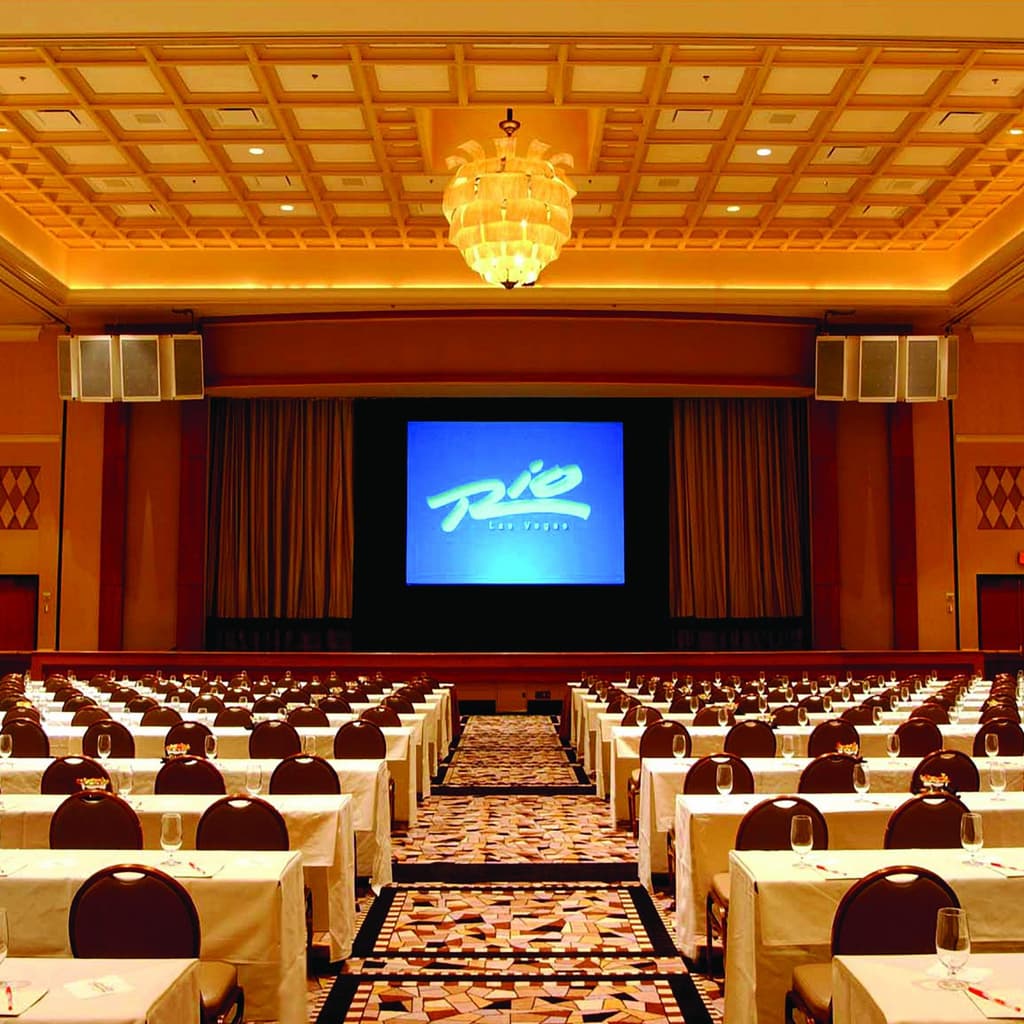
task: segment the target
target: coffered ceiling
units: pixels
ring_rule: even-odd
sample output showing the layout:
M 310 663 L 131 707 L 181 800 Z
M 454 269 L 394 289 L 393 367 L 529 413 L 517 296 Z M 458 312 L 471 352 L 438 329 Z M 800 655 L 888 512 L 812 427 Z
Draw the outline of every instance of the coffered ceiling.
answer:
M 102 310 L 176 301 L 213 311 L 295 305 L 499 301 L 450 248 L 441 205 L 448 156 L 467 138 L 488 143 L 507 107 L 514 107 L 524 141 L 538 137 L 575 159 L 573 237 L 529 298 L 532 304 L 763 305 L 807 310 L 843 300 L 945 314 L 983 307 L 1009 290 L 1024 212 L 1024 37 L 991 4 L 863 4 L 875 17 L 839 36 L 832 28 L 833 4 L 774 3 L 773 31 L 745 31 L 753 7 L 746 3 L 615 4 L 616 18 L 600 3 L 524 4 L 517 24 L 483 21 L 472 4 L 384 3 L 346 28 L 347 4 L 220 3 L 218 21 L 198 3 L 167 3 L 134 25 L 133 4 L 99 0 L 65 22 L 57 14 L 76 4 L 18 0 L 0 35 L 0 233 L 11 247 L 4 261 L 58 308 Z M 912 34 L 890 35 L 905 7 L 916 7 L 920 23 Z M 459 7 L 470 29 L 450 30 Z M 574 32 L 564 26 L 571 7 L 580 19 Z

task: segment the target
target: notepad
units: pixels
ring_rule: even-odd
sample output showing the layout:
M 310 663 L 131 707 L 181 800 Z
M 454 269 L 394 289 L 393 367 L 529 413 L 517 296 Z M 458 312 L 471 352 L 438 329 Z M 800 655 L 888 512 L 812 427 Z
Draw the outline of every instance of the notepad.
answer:
M 1000 861 L 982 861 L 983 865 L 987 867 L 1006 878 L 1017 877 L 1024 877 L 1024 866 L 1020 866 L 1007 863 Z
M 11 982 L 10 1001 L 8 1001 L 5 988 L 0 984 L 0 1017 L 15 1017 L 19 1016 L 45 996 L 48 992 L 48 988 L 31 986 L 24 982 Z
M 63 986 L 70 994 L 80 999 L 90 999 L 108 995 L 133 991 L 133 986 L 125 979 L 117 975 L 108 975 L 87 979 L 82 979 L 67 983 Z
M 174 877 L 183 878 L 211 878 L 222 869 L 223 865 L 218 863 L 214 863 L 202 865 L 191 861 L 182 861 L 175 865 L 159 865 Z
M 1017 989 L 984 989 L 974 986 L 965 990 L 965 994 L 984 1015 L 986 1019 L 1011 1020 L 1024 1020 L 1024 991 Z

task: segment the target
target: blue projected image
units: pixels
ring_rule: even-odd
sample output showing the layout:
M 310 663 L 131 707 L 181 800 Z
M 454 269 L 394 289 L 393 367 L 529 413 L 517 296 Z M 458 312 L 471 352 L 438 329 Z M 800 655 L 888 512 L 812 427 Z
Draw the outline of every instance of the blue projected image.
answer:
M 624 584 L 623 431 L 622 422 L 520 422 L 412 421 L 408 423 L 407 462 L 406 584 Z

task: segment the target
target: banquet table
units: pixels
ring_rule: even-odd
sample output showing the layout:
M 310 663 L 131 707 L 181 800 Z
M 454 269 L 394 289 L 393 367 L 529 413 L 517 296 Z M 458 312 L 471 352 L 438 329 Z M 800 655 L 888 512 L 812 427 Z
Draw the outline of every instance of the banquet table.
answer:
M 12 981 L 15 993 L 31 990 L 46 990 L 40 1000 L 18 1015 L 17 1019 L 32 1024 L 199 1024 L 200 991 L 197 959 L 96 959 L 9 957 L 3 962 L 3 976 Z M 89 990 L 92 982 L 108 982 L 115 978 L 119 990 L 95 995 Z
M 314 928 L 328 932 L 332 961 L 349 955 L 354 934 L 355 916 L 354 835 L 352 829 L 351 796 L 338 796 L 275 796 L 266 798 L 282 813 L 288 828 L 291 850 L 301 854 L 302 873 L 313 892 Z M 50 817 L 64 797 L 37 794 L 4 796 L 0 837 L 0 847 L 39 850 L 49 848 Z M 148 850 L 159 849 L 162 814 L 176 811 L 182 816 L 183 850 L 194 850 L 198 820 L 216 797 L 192 795 L 133 795 L 131 799 L 142 825 L 144 847 Z
M 985 847 L 979 865 L 970 865 L 961 850 L 833 850 L 811 853 L 808 867 L 797 868 L 792 851 L 732 851 L 728 951 L 726 959 L 725 1019 L 731 1024 L 773 1024 L 782 1020 L 785 995 L 790 986 L 792 969 L 800 964 L 830 961 L 830 927 L 838 902 L 854 881 L 879 868 L 895 865 L 909 865 L 932 869 L 951 885 L 968 915 L 973 951 L 996 952 L 1017 949 L 1024 940 L 1024 923 L 1018 914 L 1005 912 L 1008 906 L 1017 907 L 1024 896 L 1024 867 L 1011 878 L 988 865 L 989 861 L 1024 866 L 1024 849 L 1018 846 L 1010 848 Z
M 371 759 L 330 760 L 338 778 L 342 793 L 351 796 L 351 814 L 357 853 L 355 869 L 359 875 L 368 877 L 375 888 L 391 882 L 392 872 L 388 770 L 385 762 Z M 0 801 L 8 794 L 38 794 L 43 773 L 52 762 L 50 758 L 12 758 L 0 761 Z M 163 764 L 162 760 L 142 758 L 126 759 L 111 758 L 104 762 L 116 792 L 120 789 L 126 767 L 132 767 L 133 794 L 153 795 L 155 777 Z M 262 774 L 262 796 L 268 792 L 270 778 L 280 761 L 265 759 L 248 761 L 216 759 L 214 763 L 223 776 L 227 793 L 245 793 L 249 766 L 259 766 Z
M 704 907 L 708 884 L 713 874 L 729 870 L 729 853 L 733 849 L 739 820 L 753 805 L 766 798 L 768 794 L 712 796 L 677 796 L 676 801 L 676 912 L 677 936 L 681 950 L 692 958 L 703 941 Z M 872 793 L 863 801 L 855 794 L 805 794 L 806 798 L 824 813 L 829 828 L 829 850 L 882 848 L 885 826 L 892 811 L 910 796 L 904 793 Z M 1000 798 L 989 792 L 960 794 L 968 809 L 982 813 L 986 843 L 997 846 L 1024 846 L 1024 792 L 1005 793 Z
M 687 774 L 697 759 L 646 758 L 642 765 L 640 791 L 638 801 L 638 867 L 640 880 L 648 889 L 652 888 L 652 875 L 667 871 L 667 834 L 674 826 L 676 796 L 681 795 Z M 809 758 L 744 758 L 752 773 L 757 794 L 796 793 L 801 773 L 811 762 Z M 907 798 L 913 772 L 920 758 L 866 758 L 872 792 L 903 793 Z M 1007 785 L 1010 790 L 1020 790 L 1024 781 L 1024 758 L 999 759 L 1006 769 Z M 983 788 L 987 786 L 986 764 L 980 761 L 979 766 Z
M 838 956 L 832 960 L 834 1024 L 979 1024 L 984 1019 L 979 1004 L 985 1006 L 998 1018 L 1002 1007 L 961 991 L 939 988 L 938 976 L 941 966 L 934 954 L 897 956 Z M 966 982 L 990 995 L 1003 996 L 1019 1005 L 1024 997 L 1021 980 L 1024 975 L 1024 953 L 972 953 L 966 969 Z
M 174 875 L 190 893 L 200 918 L 202 958 L 235 964 L 246 996 L 246 1019 L 278 1020 L 285 1024 L 306 1024 L 306 944 L 301 854 L 295 851 L 261 852 L 194 851 L 179 855 L 179 866 L 168 866 L 168 855 L 160 850 L 126 851 L 69 850 L 43 851 L 37 849 L 4 849 L 0 855 L 0 867 L 9 872 L 3 879 L 3 899 L 8 915 L 12 956 L 69 957 L 68 917 L 72 899 L 83 882 L 99 869 L 110 865 L 135 863 L 156 867 Z

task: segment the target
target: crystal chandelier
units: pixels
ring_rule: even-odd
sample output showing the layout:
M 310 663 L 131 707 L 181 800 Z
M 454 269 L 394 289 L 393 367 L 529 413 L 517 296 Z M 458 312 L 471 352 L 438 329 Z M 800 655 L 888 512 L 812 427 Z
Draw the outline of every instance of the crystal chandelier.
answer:
M 488 282 L 508 288 L 532 286 L 545 266 L 557 258 L 571 231 L 573 189 L 562 169 L 573 165 L 571 155 L 559 154 L 547 159 L 548 144 L 533 139 L 525 156 L 517 156 L 515 133 L 521 125 L 508 109 L 506 119 L 498 123 L 506 137 L 494 140 L 496 155 L 488 158 L 482 146 L 474 140 L 457 147 L 466 155 L 448 157 L 448 168 L 458 168 L 444 192 L 443 211 L 450 224 L 449 240 L 459 249 L 469 266 Z

